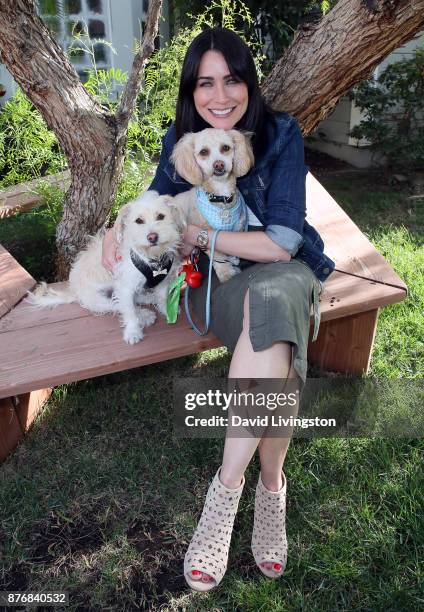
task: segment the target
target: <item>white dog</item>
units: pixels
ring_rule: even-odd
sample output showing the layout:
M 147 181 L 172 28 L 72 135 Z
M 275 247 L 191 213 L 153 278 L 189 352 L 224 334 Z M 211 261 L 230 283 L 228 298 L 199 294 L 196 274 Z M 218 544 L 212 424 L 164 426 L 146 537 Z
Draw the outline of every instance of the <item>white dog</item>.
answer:
M 174 147 L 171 158 L 178 173 L 195 187 L 188 191 L 174 197 L 175 203 L 183 209 L 188 224 L 193 224 L 205 228 L 220 229 L 230 231 L 244 231 L 247 227 L 247 208 L 242 196 L 236 188 L 236 178 L 248 173 L 254 162 L 253 151 L 250 142 L 250 134 L 244 134 L 236 130 L 228 130 L 207 128 L 197 133 L 188 133 L 181 138 Z M 221 283 L 227 280 L 239 272 L 237 257 L 225 255 L 215 251 L 213 267 Z
M 102 253 L 102 236 L 98 234 L 91 238 L 86 249 L 80 252 L 72 266 L 69 278 L 69 287 L 62 290 L 55 290 L 42 282 L 33 293 L 29 293 L 28 299 L 34 306 L 54 306 L 59 304 L 75 302 L 95 313 L 117 312 L 121 315 L 124 341 L 129 344 L 135 344 L 143 338 L 143 328 L 154 323 L 156 316 L 151 310 L 136 308 L 140 304 L 154 304 L 160 313 L 166 315 L 166 303 L 170 283 L 176 276 L 181 261 L 177 250 L 181 243 L 181 237 L 185 224 L 180 211 L 174 206 L 172 196 L 159 196 L 156 191 L 147 191 L 135 200 L 130 202 L 121 208 L 114 226 L 115 235 L 123 258 L 114 268 L 113 274 L 106 270 L 101 263 Z

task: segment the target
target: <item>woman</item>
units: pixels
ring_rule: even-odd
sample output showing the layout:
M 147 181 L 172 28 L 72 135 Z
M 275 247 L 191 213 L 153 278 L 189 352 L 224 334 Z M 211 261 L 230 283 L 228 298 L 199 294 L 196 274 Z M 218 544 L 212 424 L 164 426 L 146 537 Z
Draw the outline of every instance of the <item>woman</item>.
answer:
M 301 132 L 294 118 L 285 113 L 274 113 L 267 108 L 261 96 L 255 66 L 249 49 L 236 34 L 223 28 L 212 28 L 204 31 L 194 39 L 188 49 L 183 65 L 175 120 L 165 136 L 159 165 L 150 188 L 162 194 L 176 195 L 192 187 L 176 173 L 169 157 L 174 145 L 186 132 L 196 132 L 208 127 L 245 130 L 253 133 L 252 142 L 256 164 L 248 174 L 236 181 L 249 209 L 249 228 L 248 232 L 220 232 L 216 242 L 216 250 L 241 258 L 242 272 L 222 285 L 214 275 L 211 304 L 211 329 L 233 353 L 228 378 L 298 379 L 302 385 L 306 378 L 310 310 L 313 299 L 317 307 L 319 286 L 334 270 L 334 264 L 323 252 L 323 243 L 319 235 L 305 220 L 305 178 L 307 174 Z M 219 584 L 226 570 L 232 528 L 244 482 L 244 472 L 257 448 L 260 455 L 261 471 L 256 492 L 252 549 L 257 565 L 267 577 L 278 578 L 286 565 L 287 550 L 285 519 L 286 480 L 282 470 L 290 438 L 268 437 L 255 433 L 245 438 L 226 436 L 222 464 L 209 489 L 201 518 L 185 557 L 184 570 L 186 581 L 195 590 L 210 590 Z M 189 225 L 184 235 L 185 253 L 198 244 L 204 248 L 210 245 L 212 231 L 202 232 L 200 227 Z M 105 238 L 103 264 L 111 270 L 119 255 L 112 231 Z M 193 306 L 200 316 L 204 312 L 205 286 L 191 292 Z M 208 261 L 205 255 L 202 260 L 203 267 Z

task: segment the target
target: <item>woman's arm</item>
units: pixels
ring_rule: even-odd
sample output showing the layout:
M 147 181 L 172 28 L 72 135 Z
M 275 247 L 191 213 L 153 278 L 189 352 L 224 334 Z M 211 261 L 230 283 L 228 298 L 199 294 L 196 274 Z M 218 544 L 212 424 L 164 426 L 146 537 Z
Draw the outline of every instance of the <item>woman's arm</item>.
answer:
M 279 134 L 284 143 L 277 160 L 273 163 L 265 210 L 265 219 L 266 233 L 271 240 L 294 257 L 303 243 L 303 231 L 306 214 L 306 177 L 308 169 L 304 162 L 304 144 L 302 134 L 297 121 L 294 117 L 290 117 L 290 121 L 286 126 L 284 133 Z
M 226 254 L 235 256 L 262 263 L 267 263 L 277 261 L 290 261 L 291 257 L 290 253 L 277 245 L 266 233 L 261 231 L 243 232 L 238 232 L 220 231 L 217 237 L 216 244 L 216 250 Z M 197 242 L 197 237 L 202 228 L 194 225 L 188 225 L 184 237 L 184 242 L 192 247 L 196 246 Z M 210 249 L 213 234 L 213 230 L 208 230 L 209 241 L 208 245 L 208 249 Z

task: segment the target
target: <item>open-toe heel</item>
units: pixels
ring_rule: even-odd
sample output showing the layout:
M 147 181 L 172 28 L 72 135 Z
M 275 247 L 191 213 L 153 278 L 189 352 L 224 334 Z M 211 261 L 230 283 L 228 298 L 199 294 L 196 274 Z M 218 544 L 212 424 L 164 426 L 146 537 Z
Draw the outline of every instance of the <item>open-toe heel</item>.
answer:
M 269 491 L 264 485 L 260 474 L 256 490 L 254 520 L 254 526 L 252 536 L 252 552 L 259 569 L 269 578 L 279 578 L 286 567 L 287 559 L 287 541 L 285 524 L 286 508 L 286 496 L 287 482 L 283 472 L 283 487 L 277 492 Z M 261 564 L 267 562 L 272 563 L 276 570 L 264 568 Z
M 234 521 L 245 480 L 244 479 L 239 487 L 235 489 L 229 489 L 222 484 L 219 478 L 219 468 L 208 490 L 202 514 L 185 556 L 184 563 L 184 573 L 187 583 L 193 590 L 202 591 L 209 591 L 220 583 L 225 573 L 227 566 L 229 549 Z M 202 572 L 212 577 L 213 581 L 207 582 L 191 579 L 192 571 Z

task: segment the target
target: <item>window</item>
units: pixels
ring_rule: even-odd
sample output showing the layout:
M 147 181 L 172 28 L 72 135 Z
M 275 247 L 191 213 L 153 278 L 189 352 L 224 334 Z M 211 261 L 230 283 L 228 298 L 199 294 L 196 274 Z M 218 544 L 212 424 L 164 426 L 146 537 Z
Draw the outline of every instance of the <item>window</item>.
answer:
M 68 54 L 71 46 L 72 50 L 70 58 L 82 81 L 85 82 L 88 70 L 91 66 L 91 57 L 83 49 L 83 44 L 78 50 L 78 42 L 73 38 L 73 34 L 87 34 L 93 43 L 93 47 L 96 64 L 99 69 L 108 69 L 111 65 L 110 49 L 105 45 L 94 41 L 99 40 L 106 40 L 111 41 L 111 31 L 109 19 L 109 0 L 37 0 L 38 12 L 58 43 Z

